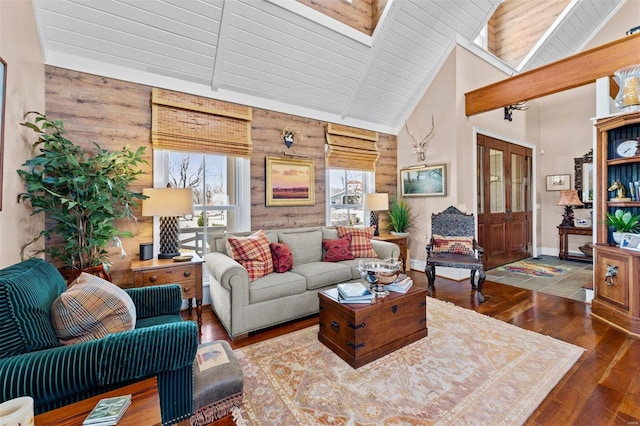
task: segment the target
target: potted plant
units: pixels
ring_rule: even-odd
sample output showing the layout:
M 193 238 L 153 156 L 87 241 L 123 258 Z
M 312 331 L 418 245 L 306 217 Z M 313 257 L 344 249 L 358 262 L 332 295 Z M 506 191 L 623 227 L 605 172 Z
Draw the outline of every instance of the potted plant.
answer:
M 629 211 L 626 211 L 618 208 L 614 213 L 606 213 L 606 224 L 613 232 L 614 241 L 619 244 L 621 239 L 621 234 L 628 232 L 635 233 L 640 230 L 640 215 L 633 214 Z
M 402 199 L 396 199 L 391 202 L 388 213 L 390 221 L 388 228 L 393 235 L 408 236 L 407 230 L 410 226 L 410 221 L 411 211 L 406 202 Z
M 119 238 L 134 236 L 129 232 L 119 231 L 113 224 L 120 219 L 135 219 L 132 210 L 145 196 L 128 188 L 142 172 L 136 166 L 146 162 L 142 157 L 145 147 L 132 151 L 126 146 L 119 151 L 111 152 L 94 143 L 95 150 L 92 154 L 64 137 L 65 129 L 62 121 L 49 119 L 45 115 L 35 112 L 29 112 L 24 116 L 35 115 L 34 122 L 20 123 L 38 133 L 38 138 L 33 145 L 33 149 L 40 148 L 40 153 L 23 164 L 24 168 L 17 171 L 26 184 L 25 192 L 18 195 L 19 200 L 29 202 L 33 209 L 32 215 L 43 213 L 55 223 L 45 227 L 34 239 L 21 248 L 21 256 L 24 260 L 26 248 L 42 238 L 57 237 L 57 243 L 38 250 L 34 254 L 43 252 L 64 263 L 62 270 L 72 270 L 76 273 L 63 274 L 68 279 L 89 268 L 107 268 L 111 265 L 107 248 L 111 244 L 120 248 L 122 258 L 125 254 Z

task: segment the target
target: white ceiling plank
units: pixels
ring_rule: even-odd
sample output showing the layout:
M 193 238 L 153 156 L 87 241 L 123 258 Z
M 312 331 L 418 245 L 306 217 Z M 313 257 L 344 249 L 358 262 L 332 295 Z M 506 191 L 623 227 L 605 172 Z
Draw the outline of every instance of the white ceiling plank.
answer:
M 211 79 L 211 86 L 212 90 L 217 91 L 220 86 L 223 71 L 225 64 L 224 59 L 226 55 L 229 27 L 233 5 L 233 0 L 220 0 L 222 3 L 222 12 L 220 16 L 220 21 L 219 30 L 214 58 L 214 64 Z
M 334 80 L 330 78 L 324 78 L 313 73 L 313 70 L 305 70 L 293 64 L 284 63 L 280 64 L 275 64 L 267 62 L 256 61 L 243 55 L 236 54 L 232 52 L 227 52 L 227 58 L 228 64 L 226 68 L 230 70 L 235 66 L 242 67 L 248 69 L 255 68 L 259 68 L 261 73 L 279 75 L 287 75 L 287 79 L 308 85 L 312 87 L 321 88 L 336 93 L 343 93 L 349 90 L 355 83 L 354 81 L 346 82 L 346 84 L 339 84 Z
M 269 51 L 252 46 L 244 45 L 231 40 L 227 60 L 234 63 L 248 66 L 253 62 L 256 67 L 261 66 L 278 67 L 283 74 L 300 73 L 306 77 L 330 82 L 341 87 L 341 90 L 352 87 L 355 83 L 356 77 L 351 70 L 341 69 L 341 73 L 327 66 L 322 66 L 317 61 L 313 62 L 291 59 L 274 61 L 274 57 Z
M 129 80 L 245 104 L 358 127 L 397 132 L 435 77 L 457 42 L 467 46 L 485 24 L 502 0 L 394 0 L 389 2 L 372 37 L 360 33 L 293 0 L 31 0 L 45 63 Z M 582 0 L 574 3 L 573 13 L 566 13 L 531 56 L 526 66 L 540 66 L 579 51 L 625 1 L 621 0 Z
M 120 44 L 97 39 L 83 40 L 83 37 L 76 33 L 65 32 L 63 29 L 51 29 L 50 31 L 55 34 L 55 42 L 50 42 L 63 52 L 72 53 L 74 48 L 82 50 L 92 58 L 91 51 L 113 57 L 119 57 L 125 60 L 129 60 L 132 66 L 138 64 L 133 68 L 156 66 L 177 72 L 182 72 L 186 75 L 206 76 L 210 74 L 210 68 L 168 57 L 159 55 L 154 53 L 120 45 Z
M 73 33 L 79 37 L 72 43 L 89 43 L 82 46 L 89 49 L 97 39 L 123 46 L 130 46 L 136 49 L 155 53 L 165 57 L 174 57 L 179 60 L 191 62 L 204 66 L 212 66 L 213 62 L 211 58 L 214 52 L 213 46 L 204 44 L 190 39 L 186 39 L 173 36 L 171 40 L 161 37 L 156 37 L 152 34 L 139 35 L 140 31 L 127 31 L 116 26 L 108 27 L 84 20 L 84 21 L 61 15 L 58 19 L 60 28 L 73 28 Z M 58 33 L 54 31 L 49 34 L 53 41 Z M 66 31 L 62 33 L 69 35 L 71 31 Z M 44 12 L 45 18 L 49 12 Z

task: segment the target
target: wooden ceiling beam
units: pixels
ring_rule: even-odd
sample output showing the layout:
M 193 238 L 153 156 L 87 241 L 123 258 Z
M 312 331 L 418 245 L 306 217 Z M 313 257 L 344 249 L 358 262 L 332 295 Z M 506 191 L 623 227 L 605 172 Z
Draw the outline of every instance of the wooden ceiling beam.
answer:
M 618 69 L 634 64 L 640 64 L 640 32 L 623 38 L 535 69 L 478 89 L 465 93 L 465 114 L 470 116 L 563 91 L 595 82 L 599 78 L 612 75 Z

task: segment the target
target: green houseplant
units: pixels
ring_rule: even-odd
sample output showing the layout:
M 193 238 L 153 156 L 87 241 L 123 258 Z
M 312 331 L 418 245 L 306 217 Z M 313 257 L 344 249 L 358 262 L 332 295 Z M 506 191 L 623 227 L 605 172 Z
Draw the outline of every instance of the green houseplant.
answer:
M 37 132 L 38 138 L 33 144 L 33 150 L 40 148 L 39 154 L 25 162 L 17 172 L 26 184 L 25 192 L 19 194 L 19 200 L 29 203 L 33 209 L 32 215 L 44 213 L 50 222 L 34 239 L 21 248 L 21 257 L 25 258 L 25 249 L 42 238 L 57 237 L 58 243 L 49 245 L 33 254 L 43 252 L 64 263 L 64 269 L 79 270 L 101 266 L 108 268 L 110 264 L 107 248 L 111 243 L 118 246 L 124 256 L 120 238 L 133 236 L 130 232 L 120 232 L 113 223 L 122 219 L 135 219 L 132 210 L 145 196 L 128 188 L 141 172 L 136 166 L 147 161 L 142 158 L 146 147 L 140 147 L 134 152 L 126 146 L 117 152 L 106 151 L 94 142 L 95 152 L 91 153 L 64 137 L 65 129 L 62 121 L 49 119 L 45 115 L 35 112 L 29 112 L 24 116 L 35 115 L 33 123 L 26 121 L 20 124 Z
M 634 214 L 629 211 L 618 209 L 613 213 L 606 213 L 606 224 L 613 232 L 614 241 L 620 244 L 620 233 L 627 233 L 625 232 L 637 233 L 640 229 L 640 215 Z
M 411 214 L 410 208 L 403 199 L 396 199 L 391 202 L 388 213 L 390 221 L 388 229 L 393 234 L 407 234 L 407 231 L 410 226 Z

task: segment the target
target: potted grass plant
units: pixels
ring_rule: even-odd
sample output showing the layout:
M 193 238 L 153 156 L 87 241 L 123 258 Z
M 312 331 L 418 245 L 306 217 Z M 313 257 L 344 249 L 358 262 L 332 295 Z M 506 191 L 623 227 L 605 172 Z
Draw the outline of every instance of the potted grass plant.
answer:
M 27 121 L 20 124 L 33 130 L 38 136 L 33 145 L 34 152 L 39 147 L 39 153 L 25 162 L 17 172 L 25 182 L 25 192 L 19 194 L 19 200 L 29 203 L 33 207 L 32 215 L 44 213 L 47 218 L 47 226 L 21 249 L 21 258 L 25 258 L 27 248 L 41 239 L 53 237 L 53 243 L 31 253 L 33 255 L 43 252 L 64 264 L 61 271 L 68 280 L 86 270 L 97 275 L 104 276 L 98 270 L 111 266 L 107 247 L 114 245 L 120 248 L 121 257 L 125 255 L 120 238 L 134 236 L 129 232 L 119 231 L 115 226 L 116 221 L 124 219 L 135 219 L 132 210 L 146 196 L 129 188 L 142 172 L 137 166 L 146 162 L 142 157 L 146 147 L 140 147 L 134 152 L 126 146 L 118 151 L 108 151 L 95 144 L 93 152 L 89 152 L 64 137 L 65 129 L 62 121 L 50 119 L 44 115 L 36 112 L 29 112 L 24 117 L 35 116 L 33 122 Z
M 407 236 L 410 234 L 406 231 L 410 228 L 411 215 L 411 211 L 405 200 L 401 199 L 396 199 L 391 202 L 388 213 L 390 221 L 388 225 L 388 229 L 392 235 Z

